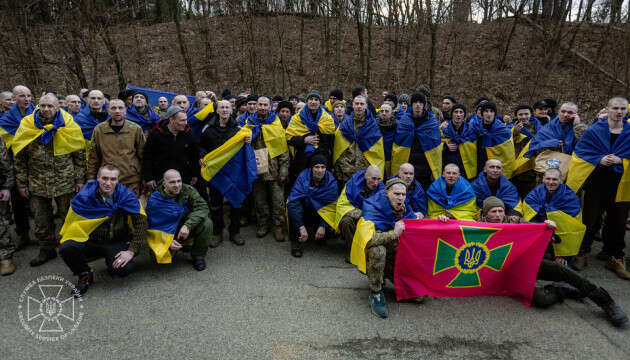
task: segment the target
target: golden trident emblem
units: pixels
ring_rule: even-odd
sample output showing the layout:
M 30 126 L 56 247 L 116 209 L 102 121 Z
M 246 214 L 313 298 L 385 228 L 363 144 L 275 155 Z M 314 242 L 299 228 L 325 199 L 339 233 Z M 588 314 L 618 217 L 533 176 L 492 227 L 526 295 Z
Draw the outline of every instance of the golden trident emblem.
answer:
M 481 255 L 481 249 L 477 249 L 473 248 L 474 249 L 467 248 L 469 249 L 466 249 L 464 260 L 464 264 L 470 269 L 474 268 L 475 267 L 479 264 L 479 262 Z

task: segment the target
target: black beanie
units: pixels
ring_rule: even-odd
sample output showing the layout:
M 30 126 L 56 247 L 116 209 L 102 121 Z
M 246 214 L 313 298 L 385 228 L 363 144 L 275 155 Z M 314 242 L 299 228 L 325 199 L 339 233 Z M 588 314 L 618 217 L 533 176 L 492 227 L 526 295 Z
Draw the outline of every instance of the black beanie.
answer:
M 133 95 L 137 92 L 135 90 L 129 89 L 122 89 L 118 94 L 118 99 L 123 100 L 123 101 L 128 97 Z
M 238 97 L 235 102 L 235 108 L 237 109 L 241 107 L 242 106 L 247 104 L 247 98 L 245 97 Z
M 412 105 L 416 102 L 422 102 L 426 107 L 426 97 L 423 93 L 417 92 L 411 95 L 410 105 Z
M 393 107 L 396 108 L 398 103 L 398 99 L 395 93 L 387 93 L 384 98 L 384 101 L 389 100 L 393 101 L 394 104 Z
M 279 101 L 277 102 L 283 101 L 283 97 L 279 95 L 276 95 L 272 97 L 272 101 Z
M 521 104 L 516 107 L 514 111 L 514 115 L 517 116 L 518 111 L 525 109 L 528 109 L 530 112 L 530 114 L 533 114 L 533 110 L 531 106 L 525 104 Z
M 321 154 L 316 154 L 312 156 L 309 163 L 310 164 L 310 168 L 312 168 L 316 165 L 322 164 L 326 167 L 328 167 L 328 165 L 327 160 L 325 156 Z
M 258 96 L 254 94 L 251 94 L 247 96 L 246 101 L 247 102 L 254 101 L 258 101 Z
M 540 109 L 548 107 L 550 107 L 548 103 L 544 100 L 539 100 L 541 101 L 537 101 L 533 106 L 533 109 Z
M 282 100 L 278 104 L 278 108 L 277 106 L 276 112 L 279 112 L 282 108 L 286 108 L 289 109 L 289 110 L 292 114 L 294 110 L 293 108 L 293 104 L 291 102 Z
M 343 100 L 343 94 L 342 90 L 338 89 L 334 89 L 330 91 L 329 96 L 335 97 L 335 98 L 339 100 Z
M 231 91 L 228 89 L 224 89 L 221 95 L 221 96 L 222 99 L 226 99 L 233 95 L 231 95 Z
M 486 111 L 484 110 L 490 109 L 494 111 L 496 115 L 497 111 L 497 108 L 495 104 L 489 101 L 487 101 L 480 105 L 479 108 L 480 109 L 482 114 Z
M 147 101 L 147 104 L 149 99 L 147 94 L 143 91 L 136 91 L 138 90 L 134 91 L 132 95 L 134 96 L 138 94 L 140 94 L 144 96 L 146 103 Z
M 459 109 L 463 110 L 465 116 L 467 111 L 467 110 L 464 104 L 460 103 L 457 103 L 451 107 L 451 118 L 453 113 L 453 112 L 455 109 Z

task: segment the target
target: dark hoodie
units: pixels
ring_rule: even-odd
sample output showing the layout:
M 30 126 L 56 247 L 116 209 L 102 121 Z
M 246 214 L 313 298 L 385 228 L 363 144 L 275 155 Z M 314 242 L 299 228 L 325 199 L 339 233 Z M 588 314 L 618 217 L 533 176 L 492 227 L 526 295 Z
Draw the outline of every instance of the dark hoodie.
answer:
M 142 173 L 143 180 L 148 181 L 154 180 L 157 182 L 162 179 L 163 175 L 166 170 L 173 169 L 178 170 L 182 177 L 183 182 L 189 184 L 193 177 L 200 177 L 199 154 L 199 150 L 195 143 L 193 134 L 188 124 L 185 130 L 175 135 L 168 130 L 168 119 L 161 119 L 148 134 L 143 154 Z

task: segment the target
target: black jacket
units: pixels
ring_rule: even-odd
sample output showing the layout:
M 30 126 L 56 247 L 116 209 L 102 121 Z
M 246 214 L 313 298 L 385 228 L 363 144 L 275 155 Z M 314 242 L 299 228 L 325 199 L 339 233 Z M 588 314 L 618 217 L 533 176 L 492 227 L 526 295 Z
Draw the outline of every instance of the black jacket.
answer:
M 200 154 L 200 158 L 202 158 L 208 153 L 222 145 L 239 131 L 239 128 L 233 116 L 231 116 L 225 128 L 219 125 L 219 116 L 215 113 L 208 118 L 206 126 L 202 130 L 199 146 Z
M 183 182 L 189 184 L 193 177 L 200 177 L 199 154 L 199 150 L 194 140 L 194 136 L 189 126 L 183 131 L 175 135 L 168 130 L 168 119 L 163 119 L 156 124 L 155 128 L 151 129 L 147 137 L 144 149 L 142 165 L 142 176 L 143 180 L 148 181 L 155 180 L 156 182 L 162 179 L 163 175 L 166 170 L 173 169 L 178 170 L 182 177 Z

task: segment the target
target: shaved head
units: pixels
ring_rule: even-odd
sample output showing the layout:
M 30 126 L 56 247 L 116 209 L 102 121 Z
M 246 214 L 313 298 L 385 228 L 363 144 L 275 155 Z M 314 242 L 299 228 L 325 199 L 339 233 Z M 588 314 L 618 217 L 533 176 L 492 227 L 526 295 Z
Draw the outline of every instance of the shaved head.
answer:
M 366 182 L 366 186 L 371 190 L 373 190 L 377 188 L 379 183 L 381 180 L 381 171 L 379 167 L 375 165 L 371 165 L 366 169 L 365 178 Z
M 412 164 L 408 163 L 404 163 L 400 165 L 399 170 L 400 171 L 409 171 L 414 172 L 414 168 Z
M 165 180 L 174 176 L 178 176 L 181 177 L 181 175 L 178 170 L 172 169 L 166 170 L 163 176 L 164 181 Z
M 47 93 L 39 99 L 39 104 L 41 104 L 49 102 L 53 103 L 56 106 L 60 105 L 59 104 L 58 98 L 53 94 L 51 93 Z
M 459 174 L 459 168 L 456 164 L 450 163 L 444 167 L 444 171 L 457 171 Z
M 25 86 L 22 85 L 18 85 L 14 87 L 12 91 L 14 95 L 16 95 L 26 93 L 31 94 L 31 90 Z
M 370 165 L 366 170 L 366 176 L 369 175 L 376 175 L 380 176 L 381 175 L 381 171 L 379 167 L 376 165 Z

